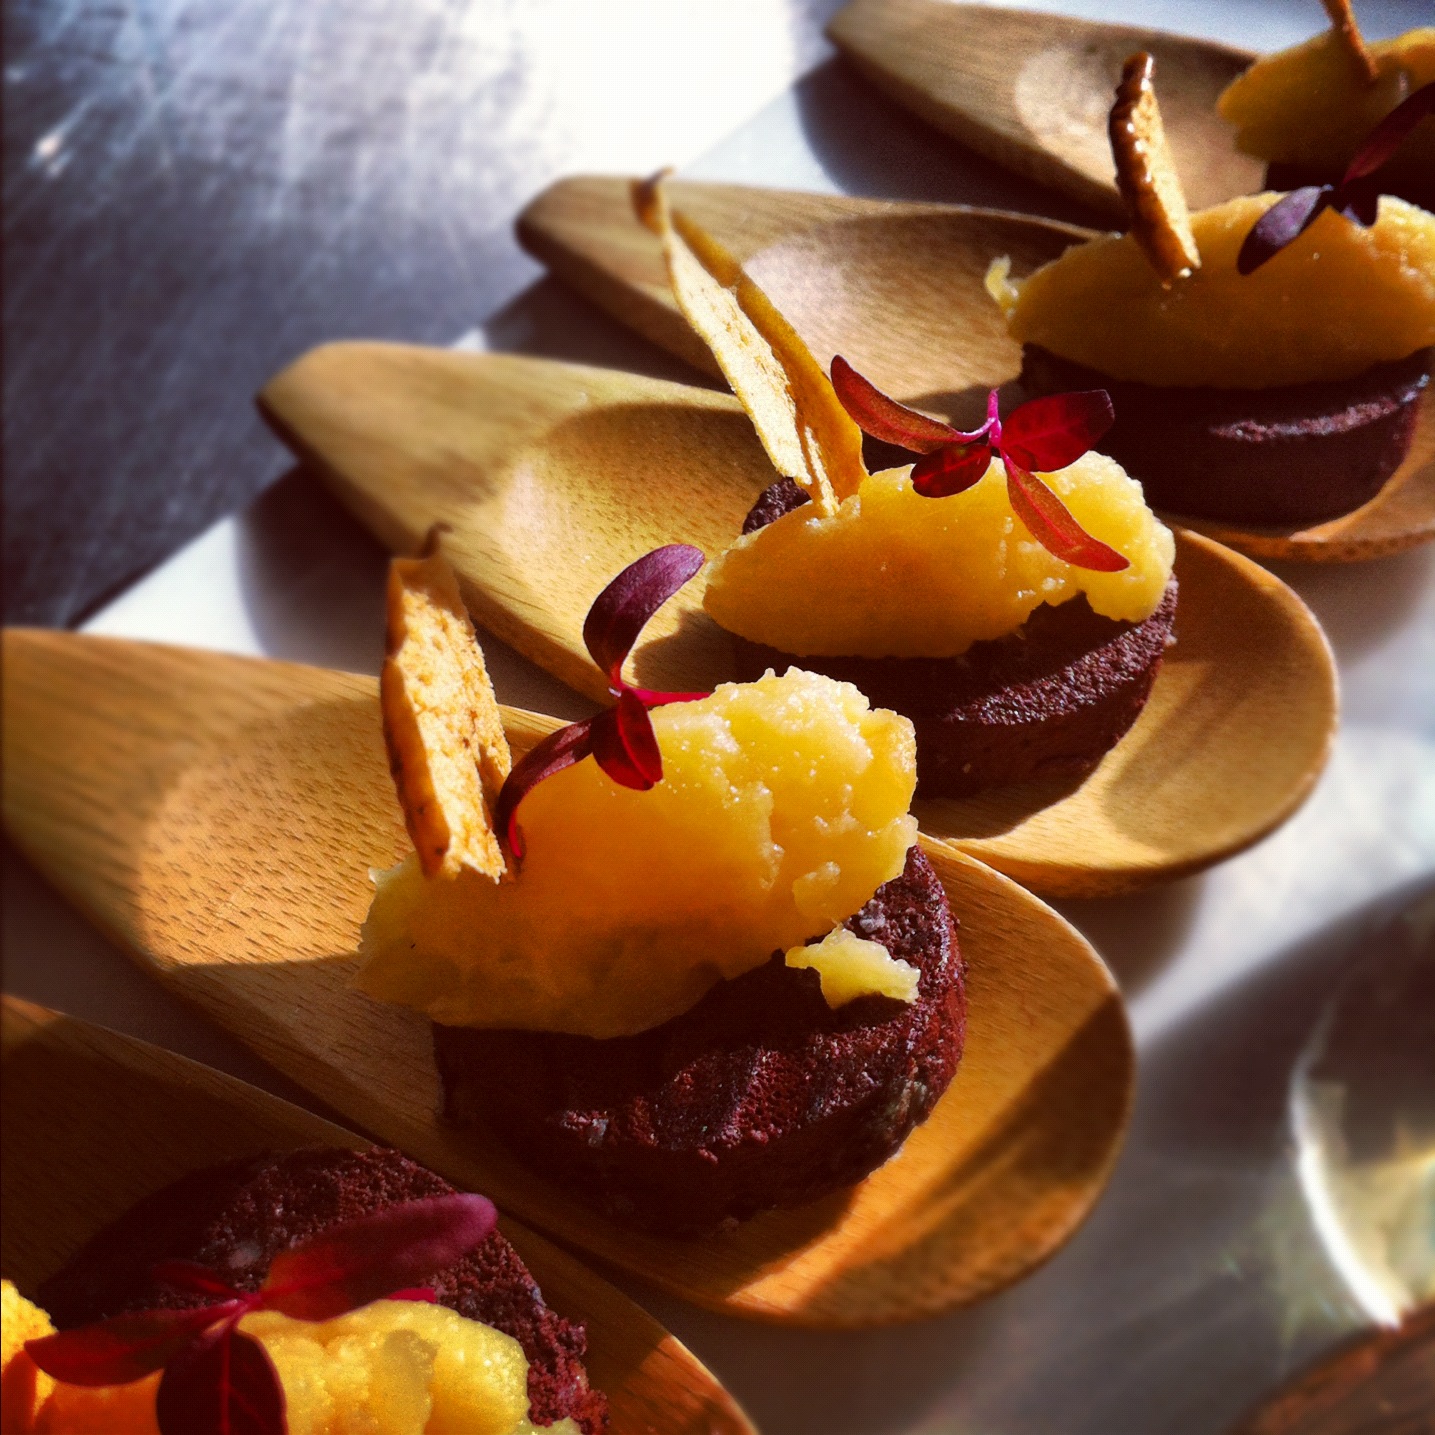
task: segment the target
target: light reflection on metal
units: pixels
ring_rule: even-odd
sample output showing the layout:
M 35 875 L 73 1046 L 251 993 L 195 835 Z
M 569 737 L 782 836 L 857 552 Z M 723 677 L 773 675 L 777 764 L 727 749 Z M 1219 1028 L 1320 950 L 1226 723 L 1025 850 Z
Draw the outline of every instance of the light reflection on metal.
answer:
M 1412 1308 L 1435 1297 L 1435 896 L 1434 892 L 1412 906 L 1344 980 L 1323 1013 L 1292 1071 L 1289 1113 L 1296 1149 L 1296 1171 L 1312 1220 L 1332 1264 L 1373 1321 L 1394 1328 Z

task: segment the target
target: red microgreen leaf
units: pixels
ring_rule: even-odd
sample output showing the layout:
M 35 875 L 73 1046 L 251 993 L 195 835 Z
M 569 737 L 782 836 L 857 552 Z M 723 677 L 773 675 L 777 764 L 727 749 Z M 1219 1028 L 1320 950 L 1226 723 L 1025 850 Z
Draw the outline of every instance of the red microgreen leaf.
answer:
M 636 693 L 644 707 L 665 707 L 671 703 L 700 703 L 706 697 L 712 697 L 712 693 L 661 693 L 654 687 L 629 687 L 629 693 Z
M 1330 190 L 1328 186 L 1306 186 L 1286 194 L 1269 208 L 1246 236 L 1237 258 L 1237 269 L 1243 276 L 1253 273 L 1312 224 L 1329 200 Z
M 1362 179 L 1341 185 L 1331 192 L 1329 204 L 1348 220 L 1368 228 L 1377 222 L 1380 194 L 1379 181 L 1371 179 Z
M 285 1400 L 276 1370 L 262 1344 L 226 1323 L 193 1341 L 168 1362 L 157 1392 L 155 1414 L 161 1435 L 285 1435 Z
M 196 1262 L 171 1258 L 157 1263 L 151 1269 L 151 1278 L 156 1282 L 184 1292 L 214 1296 L 226 1299 L 237 1299 L 242 1297 L 242 1293 L 223 1281 L 207 1268 Z
M 435 1290 L 430 1287 L 411 1287 L 388 1293 L 383 1299 L 394 1301 L 401 1301 L 433 1304 L 437 1303 L 437 1296 Z
M 700 701 L 712 695 L 710 691 L 676 692 L 653 690 L 625 685 L 629 691 L 635 694 L 645 707 L 650 709 L 675 703 L 682 703 Z
M 923 456 L 913 465 L 911 480 L 915 491 L 923 497 L 940 498 L 959 493 L 975 485 L 987 471 L 993 456 L 991 446 L 984 441 L 967 445 L 953 445 Z
M 1085 531 L 1053 490 L 1009 459 L 1005 459 L 1008 493 L 1012 508 L 1037 541 L 1053 555 L 1074 566 L 1105 572 L 1121 571 L 1129 566 L 1129 559 Z
M 669 544 L 643 556 L 618 574 L 597 597 L 589 611 L 583 629 L 584 642 L 592 658 L 616 689 L 621 683 L 621 668 L 642 629 L 659 608 L 694 576 L 704 563 L 704 553 L 689 544 Z
M 1414 92 L 1386 115 L 1361 144 L 1342 178 L 1341 187 L 1368 176 L 1387 162 L 1409 134 L 1422 119 L 1435 113 L 1435 80 Z
M 1024 403 L 1014 410 L 1002 424 L 1001 448 L 1004 455 L 1011 455 L 1022 469 L 1049 473 L 1065 468 L 1092 449 L 1114 422 L 1114 410 L 1109 396 L 1103 389 L 1045 396 Z
M 497 1223 L 494 1205 L 482 1195 L 457 1194 L 401 1203 L 338 1225 L 277 1255 L 258 1294 L 258 1305 L 299 1319 L 323 1321 L 383 1297 L 450 1266 L 487 1237 Z
M 242 1309 L 242 1302 L 230 1301 L 217 1305 L 181 1310 L 159 1310 L 125 1315 L 25 1342 L 25 1349 L 39 1369 L 64 1382 L 84 1386 L 124 1385 L 162 1368 L 197 1333 Z
M 849 415 L 867 435 L 914 452 L 929 453 L 960 440 L 961 436 L 953 427 L 904 406 L 880 391 L 840 356 L 834 356 L 831 367 L 831 378 L 837 397 Z
M 557 730 L 535 746 L 512 769 L 501 790 L 494 817 L 496 826 L 516 858 L 522 859 L 525 850 L 516 820 L 519 807 L 524 798 L 540 783 L 558 772 L 579 762 L 592 751 L 592 726 L 595 719 L 589 718 Z
M 636 691 L 625 687 L 620 693 L 616 706 L 597 715 L 593 721 L 593 756 L 605 773 L 620 785 L 642 791 L 648 790 L 663 778 L 661 755 L 649 715 Z

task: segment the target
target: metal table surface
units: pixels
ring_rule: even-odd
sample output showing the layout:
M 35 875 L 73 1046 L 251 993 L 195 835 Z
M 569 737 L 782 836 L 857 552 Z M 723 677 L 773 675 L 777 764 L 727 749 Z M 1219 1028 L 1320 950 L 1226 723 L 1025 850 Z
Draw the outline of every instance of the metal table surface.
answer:
M 266 372 L 314 341 L 358 333 L 542 353 L 694 377 L 547 280 L 515 248 L 507 225 L 521 202 L 558 173 L 581 168 L 636 172 L 707 149 L 686 174 L 842 192 L 994 203 L 1081 217 L 908 120 L 828 59 L 784 87 L 823 52 L 817 26 L 832 5 L 741 4 L 727 10 L 781 52 L 737 76 L 726 23 L 709 30 L 695 8 L 652 41 L 672 82 L 638 100 L 639 68 L 595 76 L 571 56 L 580 5 L 411 5 L 417 33 L 390 45 L 391 7 L 307 5 L 207 7 L 177 3 L 126 8 L 21 4 L 8 12 L 7 127 L 7 564 L 12 620 L 72 620 L 118 581 L 260 488 L 285 467 L 247 402 Z M 1329 770 L 1308 805 L 1279 833 L 1215 871 L 1130 898 L 1060 904 L 1106 955 L 1127 993 L 1142 1062 L 1135 1122 L 1110 1192 L 1069 1247 L 1016 1290 L 940 1321 L 859 1336 L 791 1332 L 725 1320 L 620 1279 L 715 1369 L 768 1433 L 938 1431 L 976 1435 L 1216 1435 L 1274 1383 L 1346 1334 L 1392 1312 L 1343 1173 L 1338 1124 L 1320 1119 L 1331 1092 L 1377 1105 L 1385 1128 L 1398 1092 L 1401 1150 L 1420 1161 L 1435 1265 L 1435 1005 L 1407 1000 L 1413 1021 L 1378 1028 L 1384 1057 L 1332 1035 L 1359 1029 L 1361 991 L 1403 991 L 1435 962 L 1435 559 L 1429 549 L 1350 569 L 1281 569 L 1326 625 L 1341 668 L 1345 723 Z M 308 476 L 295 470 L 90 616 L 86 629 L 377 671 L 384 556 Z M 168 1045 L 302 1101 L 297 1091 L 144 977 L 7 851 L 3 896 L 7 989 Z M 1146 7 L 1152 22 L 1270 48 L 1320 24 L 1315 3 L 1170 0 Z M 184 78 L 151 59 L 151 104 L 130 104 L 128 140 L 85 126 L 115 100 L 116 82 L 83 84 L 117 55 L 163 55 L 170 40 L 185 50 Z M 497 644 L 491 664 L 503 699 L 574 717 L 584 702 Z M 1360 7 L 1372 35 L 1429 19 L 1428 0 Z M 605 11 L 624 44 L 663 7 L 618 4 Z M 382 59 L 379 96 L 348 97 L 341 72 Z M 10 105 L 33 74 L 66 75 L 68 108 L 36 94 Z M 1417 1081 L 1369 1089 L 1395 1050 L 1413 1052 Z M 676 58 L 728 45 L 707 90 Z M 232 231 L 208 204 L 232 162 L 237 195 Z M 1116 17 L 1118 0 L 1054 0 L 1043 8 Z M 162 157 L 173 106 L 197 125 L 168 161 Z M 44 190 L 85 164 L 90 201 Z M 147 148 L 151 189 L 115 198 Z M 185 185 L 212 227 L 188 226 Z M 139 211 L 168 194 L 164 217 Z
M 821 26 L 839 0 L 744 0 L 736 6 L 676 5 L 659 0 L 238 0 L 15 0 L 5 6 L 4 244 L 6 521 L 6 621 L 69 624 L 216 519 L 252 498 L 278 472 L 279 449 L 254 421 L 249 396 L 285 359 L 326 338 L 365 335 L 443 343 L 534 280 L 538 269 L 513 243 L 510 221 L 530 194 L 562 173 L 582 168 L 644 171 L 694 158 L 778 92 L 822 54 Z

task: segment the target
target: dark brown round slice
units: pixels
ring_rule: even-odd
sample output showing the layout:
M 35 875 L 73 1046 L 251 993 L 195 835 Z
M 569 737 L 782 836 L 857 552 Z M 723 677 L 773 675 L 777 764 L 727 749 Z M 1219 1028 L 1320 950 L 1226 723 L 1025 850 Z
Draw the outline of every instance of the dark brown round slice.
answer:
M 1371 499 L 1406 457 L 1413 439 L 1421 394 L 1429 378 L 1433 350 L 1425 349 L 1398 361 L 1377 365 L 1352 379 L 1250 390 L 1162 387 L 1119 381 L 1033 345 L 1024 345 L 1021 381 L 1028 394 L 1039 395 L 1102 387 L 1110 394 L 1117 419 L 1101 446 L 1141 482 L 1149 504 L 1180 514 L 1266 526 L 1306 525 L 1349 513 Z
M 927 859 L 913 846 L 902 875 L 884 885 L 846 926 L 921 970 L 919 995 L 911 1005 L 880 996 L 863 996 L 834 1011 L 823 999 L 815 970 L 787 968 L 780 953 L 762 967 L 716 986 L 690 1011 L 640 1035 L 604 1040 L 561 1034 L 434 1026 L 436 1054 L 450 1120 L 492 1129 L 526 1161 L 608 1215 L 653 1231 L 693 1235 L 768 1208 L 800 1205 L 860 1180 L 894 1154 L 947 1088 L 960 1060 L 965 1024 L 963 968 L 946 896 Z
M 164 1259 L 195 1260 L 244 1292 L 259 1288 L 275 1255 L 335 1224 L 406 1201 L 448 1194 L 455 1189 L 440 1177 L 391 1149 L 356 1151 L 324 1147 L 281 1155 L 268 1153 L 195 1172 L 151 1195 L 96 1235 L 62 1270 L 41 1285 L 36 1298 L 61 1330 L 131 1311 L 197 1306 L 207 1299 L 155 1283 L 149 1272 Z M 528 1380 L 531 1420 L 543 1426 L 571 1416 L 588 1435 L 607 1429 L 607 1398 L 590 1387 L 582 1361 L 587 1347 L 584 1327 L 551 1311 L 516 1250 L 495 1230 L 479 1247 L 429 1281 L 443 1305 L 515 1337 L 530 1361 Z
M 1058 606 L 1040 605 L 1015 634 L 976 643 L 958 658 L 874 658 L 795 654 L 734 638 L 739 678 L 752 680 L 770 667 L 780 673 L 792 665 L 853 683 L 876 705 L 901 712 L 915 724 L 918 756 L 918 797 L 960 797 L 1038 777 L 1081 774 L 1091 769 L 1134 723 L 1146 702 L 1173 632 L 1177 587 L 1173 577 L 1156 612 L 1139 624 L 1122 623 L 1095 615 L 1083 596 Z M 809 500 L 795 482 L 786 479 L 764 491 L 744 522 L 744 533 L 752 532 Z

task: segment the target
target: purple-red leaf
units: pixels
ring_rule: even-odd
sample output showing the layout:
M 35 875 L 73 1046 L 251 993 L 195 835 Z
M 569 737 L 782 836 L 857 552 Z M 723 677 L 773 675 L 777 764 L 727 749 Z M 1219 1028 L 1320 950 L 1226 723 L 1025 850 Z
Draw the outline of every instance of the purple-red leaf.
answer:
M 1342 178 L 1341 187 L 1368 176 L 1387 162 L 1409 134 L 1422 119 L 1435 113 L 1435 80 L 1414 92 L 1385 116 L 1360 145 Z
M 157 1263 L 151 1269 L 151 1278 L 156 1282 L 181 1291 L 212 1296 L 227 1300 L 242 1298 L 242 1293 L 226 1283 L 206 1267 L 196 1262 L 178 1259 L 168 1259 Z
M 1329 204 L 1347 219 L 1369 229 L 1378 219 L 1380 192 L 1379 181 L 1366 179 L 1354 181 L 1333 190 Z
M 638 687 L 629 687 L 628 690 L 635 694 L 645 707 L 652 708 L 677 703 L 700 701 L 712 695 L 711 691 L 674 692 L 655 690 Z
M 952 445 L 922 457 L 913 465 L 911 480 L 915 491 L 923 497 L 940 498 L 959 493 L 975 485 L 987 471 L 993 456 L 992 447 L 984 441 L 967 445 Z
M 1103 389 L 1052 395 L 1031 400 L 1017 407 L 1002 424 L 1001 448 L 1004 455 L 1010 454 L 1022 469 L 1051 472 L 1067 467 L 1093 448 L 1114 422 L 1114 411 L 1109 395 Z
M 589 611 L 583 627 L 584 643 L 595 662 L 616 689 L 621 683 L 621 668 L 645 624 L 659 608 L 694 576 L 704 563 L 702 551 L 688 544 L 670 544 L 644 555 L 617 575 L 598 596 Z
M 285 1435 L 285 1401 L 278 1375 L 263 1345 L 226 1323 L 193 1341 L 167 1364 L 156 1398 L 156 1418 L 161 1435 Z
M 642 791 L 648 790 L 663 778 L 661 755 L 649 715 L 636 691 L 626 687 L 621 690 L 616 706 L 601 713 L 593 720 L 593 757 L 611 779 L 623 786 Z
M 519 806 L 528 793 L 545 779 L 580 761 L 592 751 L 592 726 L 595 719 L 589 718 L 559 729 L 537 744 L 513 767 L 501 790 L 494 817 L 495 825 L 516 858 L 522 859 L 525 851 L 516 819 Z
M 840 356 L 834 356 L 831 367 L 831 378 L 837 397 L 849 415 L 867 435 L 915 452 L 929 453 L 960 440 L 961 436 L 953 427 L 904 406 L 880 391 Z
M 257 1298 L 259 1305 L 299 1319 L 326 1320 L 417 1283 L 451 1265 L 486 1238 L 496 1225 L 496 1209 L 484 1196 L 457 1194 L 401 1203 L 333 1227 L 277 1255 Z
M 1286 194 L 1269 208 L 1246 236 L 1237 258 L 1237 269 L 1243 276 L 1252 273 L 1293 240 L 1311 224 L 1329 201 L 1330 189 L 1325 186 L 1306 186 Z
M 221 1304 L 183 1310 L 158 1310 L 121 1316 L 25 1342 L 26 1351 L 38 1368 L 59 1380 L 84 1387 L 128 1384 L 161 1368 L 196 1334 L 241 1309 L 240 1301 L 228 1301 Z
M 391 1292 L 383 1299 L 394 1301 L 402 1301 L 433 1304 L 437 1303 L 437 1296 L 435 1290 L 430 1287 L 411 1287 Z
M 1105 572 L 1121 571 L 1129 566 L 1129 559 L 1084 530 L 1059 497 L 1046 485 L 1008 458 L 1005 462 L 1009 500 L 1014 511 L 1038 542 L 1053 555 L 1074 566 Z

